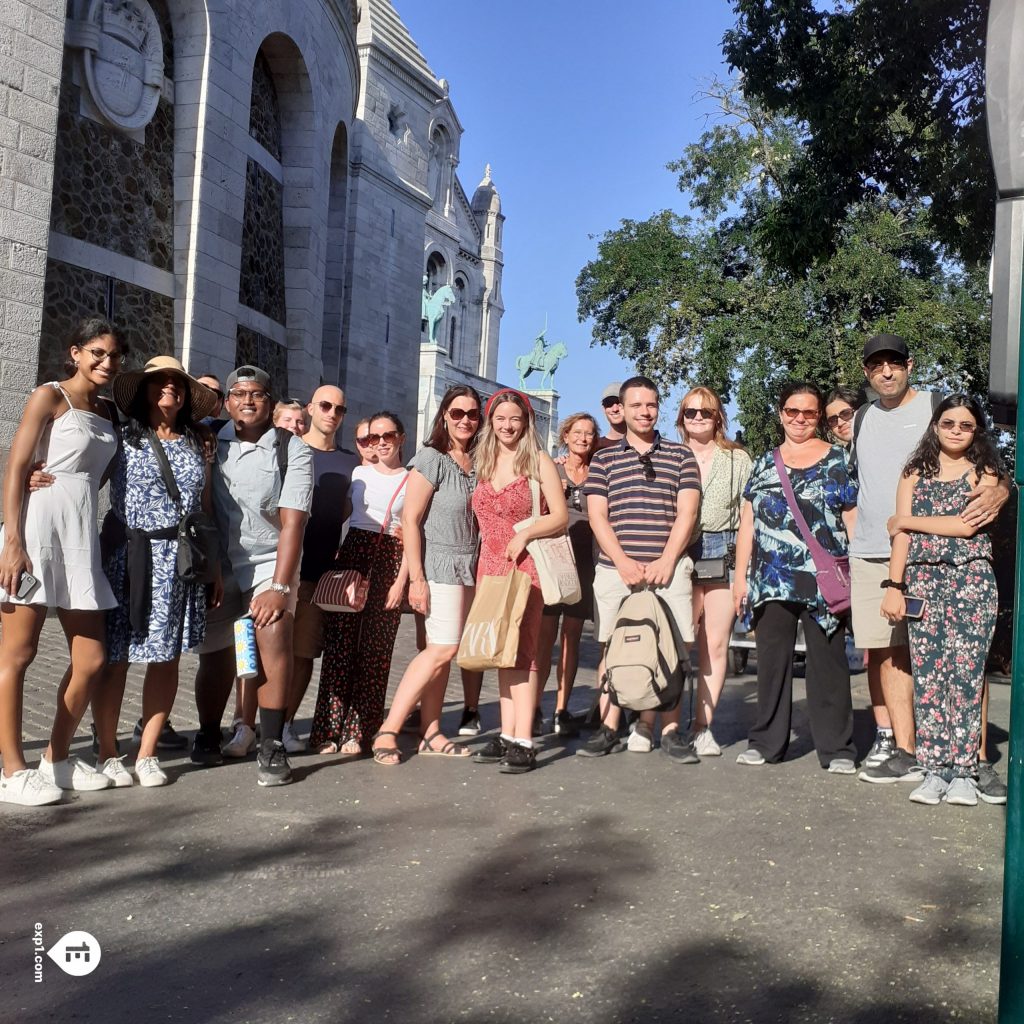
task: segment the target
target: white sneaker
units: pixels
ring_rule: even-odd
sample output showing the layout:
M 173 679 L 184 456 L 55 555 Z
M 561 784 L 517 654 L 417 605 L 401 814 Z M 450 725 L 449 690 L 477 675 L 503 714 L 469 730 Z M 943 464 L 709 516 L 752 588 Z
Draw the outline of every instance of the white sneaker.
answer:
M 295 728 L 294 722 L 289 721 L 284 724 L 282 735 L 282 742 L 287 753 L 298 753 L 305 752 L 307 748 L 307 744 L 298 734 Z
M 969 806 L 976 806 L 978 801 L 978 794 L 975 782 L 972 778 L 958 776 L 953 778 L 949 784 L 945 796 L 945 802 L 952 805 Z
M 705 727 L 696 734 L 694 738 L 694 744 L 696 752 L 699 757 L 708 757 L 721 756 L 722 752 L 721 748 L 715 739 L 711 731 L 710 727 Z
M 652 751 L 653 747 L 653 735 L 650 727 L 642 723 L 637 723 L 630 734 L 627 743 L 627 750 L 631 752 L 647 753 Z
M 236 758 L 244 757 L 256 750 L 257 740 L 255 730 L 250 727 L 243 722 L 238 722 L 233 736 L 229 741 L 222 746 L 222 752 L 224 756 Z
M 23 806 L 40 806 L 60 802 L 62 798 L 62 790 L 44 778 L 37 769 L 26 768 L 13 773 L 9 777 L 0 770 L 0 801 Z
M 153 787 L 167 785 L 168 777 L 161 768 L 157 757 L 151 756 L 137 759 L 134 770 L 141 787 Z
M 43 779 L 63 790 L 86 791 L 97 791 L 111 787 L 112 780 L 73 754 L 67 758 L 55 763 L 51 763 L 41 756 L 38 770 Z
M 114 788 L 131 787 L 133 783 L 132 775 L 123 764 L 124 757 L 114 757 L 108 759 L 98 766 L 100 772 L 110 779 Z
M 766 764 L 765 759 L 761 753 L 754 748 L 748 747 L 737 756 L 736 760 L 738 764 L 750 766 L 760 766 Z

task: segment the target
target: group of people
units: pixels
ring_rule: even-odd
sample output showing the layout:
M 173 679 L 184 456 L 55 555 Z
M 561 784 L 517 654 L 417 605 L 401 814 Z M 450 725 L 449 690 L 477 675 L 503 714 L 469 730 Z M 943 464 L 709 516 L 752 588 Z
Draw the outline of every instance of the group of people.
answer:
M 409 454 L 401 418 L 384 409 L 356 424 L 354 453 L 339 443 L 346 401 L 340 388 L 322 385 L 307 402 L 274 399 L 271 377 L 256 366 L 239 366 L 226 380 L 191 376 L 173 356 L 154 357 L 140 370 L 118 373 L 125 350 L 112 323 L 88 319 L 71 340 L 67 378 L 34 390 L 7 460 L 0 574 L 0 801 L 30 805 L 56 802 L 64 791 L 167 783 L 157 751 L 187 744 L 169 725 L 182 651 L 198 653 L 193 763 L 210 766 L 255 752 L 259 786 L 290 782 L 289 755 L 308 749 L 294 720 L 320 656 L 322 665 L 308 748 L 323 755 L 371 756 L 382 767 L 402 764 L 402 729 L 419 730 L 419 755 L 468 759 L 517 775 L 536 767 L 535 739 L 546 730 L 539 704 L 558 644 L 555 735 L 577 736 L 581 722 L 568 711 L 585 620 L 606 645 L 624 597 L 642 586 L 661 598 L 681 660 L 696 644 L 697 703 L 692 722 L 682 722 L 680 708 L 636 715 L 623 742 L 631 753 L 659 750 L 680 765 L 723 753 L 712 731 L 737 616 L 750 616 L 756 640 L 759 706 L 740 765 L 781 762 L 790 740 L 793 650 L 799 623 L 807 645 L 807 707 L 818 760 L 832 774 L 857 772 L 846 633 L 866 652 L 877 735 L 859 776 L 867 782 L 916 781 L 911 800 L 927 803 L 1005 802 L 1005 788 L 987 761 L 981 720 L 985 661 L 994 626 L 996 595 L 987 533 L 1010 492 L 978 401 L 966 395 L 932 396 L 909 387 L 913 362 L 903 338 L 881 334 L 864 345 L 864 373 L 878 400 L 865 406 L 856 392 L 837 390 L 826 399 L 812 383 L 792 382 L 778 399 L 781 444 L 754 461 L 729 434 L 724 404 L 712 389 L 694 387 L 679 405 L 676 442 L 659 433 L 659 388 L 643 375 L 609 386 L 601 397 L 607 432 L 586 412 L 561 424 L 557 461 L 542 450 L 529 395 L 503 388 L 485 402 L 469 385 L 449 388 L 420 451 Z M 498 669 L 500 729 L 475 752 L 443 731 L 440 711 L 478 582 L 516 570 L 530 578 L 513 666 Z M 55 609 L 68 639 L 71 663 L 60 685 L 52 735 L 36 769 L 26 766 L 21 739 L 21 694 L 48 607 Z M 573 604 L 545 605 L 531 543 L 568 533 L 582 594 Z M 181 524 L 201 512 L 215 525 L 221 553 L 207 579 L 196 581 L 181 570 Z M 129 663 L 146 664 L 138 753 L 130 772 L 116 738 Z M 576 753 L 600 757 L 623 746 L 621 709 L 602 692 L 595 731 Z M 386 709 L 390 663 L 403 609 L 416 614 L 418 649 Z M 317 584 L 340 569 L 359 574 L 367 590 L 349 611 L 324 610 Z M 480 672 L 463 672 L 464 707 L 458 737 L 480 734 Z M 235 630 L 246 617 L 255 629 L 255 673 L 236 681 Z M 838 604 L 822 583 L 822 559 L 851 563 L 851 594 Z M 96 766 L 70 753 L 71 739 L 91 702 Z M 110 511 L 98 531 L 99 492 L 109 477 Z M 234 687 L 235 719 L 226 738 L 221 724 Z

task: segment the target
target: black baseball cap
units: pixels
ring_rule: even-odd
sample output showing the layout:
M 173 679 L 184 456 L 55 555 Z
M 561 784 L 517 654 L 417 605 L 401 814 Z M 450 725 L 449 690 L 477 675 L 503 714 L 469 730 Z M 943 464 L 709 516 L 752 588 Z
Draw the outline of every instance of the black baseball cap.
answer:
M 906 342 L 902 337 L 891 334 L 879 334 L 872 337 L 865 343 L 862 356 L 862 363 L 866 364 L 871 357 L 883 352 L 891 353 L 899 356 L 906 360 L 910 359 L 910 353 Z

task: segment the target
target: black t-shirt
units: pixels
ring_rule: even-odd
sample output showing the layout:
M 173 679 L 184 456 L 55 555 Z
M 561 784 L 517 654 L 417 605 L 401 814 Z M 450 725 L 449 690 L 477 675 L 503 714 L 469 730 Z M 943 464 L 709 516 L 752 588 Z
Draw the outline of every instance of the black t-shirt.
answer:
M 313 454 L 314 488 L 310 516 L 306 526 L 299 577 L 303 581 L 316 581 L 331 567 L 340 544 L 345 503 L 350 489 L 352 472 L 360 463 L 359 455 L 342 449 L 329 452 L 311 448 Z

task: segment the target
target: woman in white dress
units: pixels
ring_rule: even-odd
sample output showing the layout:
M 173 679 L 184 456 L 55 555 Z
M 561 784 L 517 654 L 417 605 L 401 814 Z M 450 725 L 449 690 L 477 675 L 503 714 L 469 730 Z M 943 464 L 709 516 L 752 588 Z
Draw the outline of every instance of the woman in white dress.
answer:
M 124 349 L 111 323 L 91 317 L 81 322 L 69 341 L 68 379 L 41 385 L 30 395 L 10 450 L 3 483 L 4 526 L 0 551 L 0 752 L 4 761 L 0 780 L 0 801 L 31 806 L 58 802 L 64 789 L 93 790 L 108 788 L 111 780 L 69 753 L 70 744 L 105 664 L 105 612 L 117 604 L 101 565 L 97 524 L 98 492 L 118 446 L 112 405 L 99 395 L 118 373 Z M 25 674 L 36 654 L 47 608 L 55 609 L 67 638 L 72 661 L 61 682 L 50 740 L 37 769 L 27 768 L 22 745 L 22 699 Z M 31 466 L 41 462 L 53 485 L 28 493 L 25 481 Z

